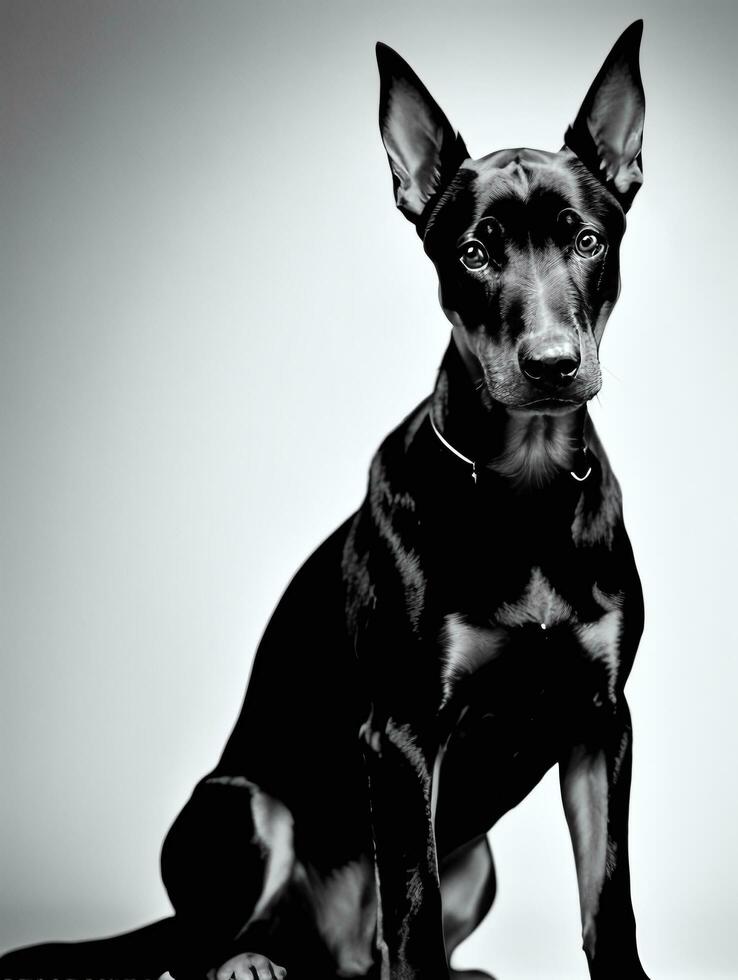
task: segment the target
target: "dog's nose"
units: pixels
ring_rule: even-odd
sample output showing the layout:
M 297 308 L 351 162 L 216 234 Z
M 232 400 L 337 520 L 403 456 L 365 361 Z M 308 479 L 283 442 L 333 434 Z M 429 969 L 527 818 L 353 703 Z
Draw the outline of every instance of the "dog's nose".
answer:
M 543 355 L 521 357 L 520 365 L 522 372 L 532 381 L 552 387 L 564 387 L 572 382 L 576 376 L 580 365 L 580 356 L 572 352 L 564 356 L 557 354 L 549 356 Z

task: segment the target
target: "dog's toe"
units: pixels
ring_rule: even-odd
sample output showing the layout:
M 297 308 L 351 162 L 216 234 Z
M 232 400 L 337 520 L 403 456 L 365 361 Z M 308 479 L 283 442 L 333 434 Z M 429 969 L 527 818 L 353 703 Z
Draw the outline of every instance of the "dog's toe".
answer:
M 254 953 L 242 953 L 226 961 L 215 973 L 215 980 L 282 980 L 288 975 L 285 968 L 273 962 L 263 955 Z

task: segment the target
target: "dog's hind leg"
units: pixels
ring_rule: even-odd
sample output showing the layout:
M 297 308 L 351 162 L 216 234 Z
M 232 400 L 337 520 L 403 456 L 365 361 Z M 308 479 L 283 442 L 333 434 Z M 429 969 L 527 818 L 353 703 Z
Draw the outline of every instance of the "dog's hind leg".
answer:
M 205 976 L 210 970 L 216 971 L 227 961 L 238 956 L 249 979 L 262 976 L 260 964 L 268 950 L 251 950 L 247 939 L 256 924 L 269 921 L 292 876 L 294 861 L 292 817 L 287 807 L 245 779 L 215 773 L 200 782 L 167 835 L 161 852 L 162 877 L 176 913 L 182 947 L 168 971 L 178 980 Z M 280 967 L 266 959 L 263 969 L 263 978 L 281 977 Z
M 490 847 L 486 837 L 482 837 L 445 858 L 439 867 L 443 910 L 443 925 L 447 954 L 450 960 L 453 952 L 480 924 L 490 909 L 496 893 L 496 880 L 494 864 Z M 452 980 L 492 980 L 490 973 L 474 970 L 450 970 Z

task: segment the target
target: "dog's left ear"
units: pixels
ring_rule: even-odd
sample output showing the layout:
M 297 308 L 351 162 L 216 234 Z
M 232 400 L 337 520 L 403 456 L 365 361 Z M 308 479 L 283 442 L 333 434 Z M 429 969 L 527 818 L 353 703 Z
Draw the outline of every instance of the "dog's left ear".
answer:
M 574 123 L 566 132 L 565 143 L 613 194 L 627 211 L 643 179 L 641 152 L 645 110 L 645 99 L 639 67 L 639 50 L 644 21 L 638 19 L 624 31 L 611 50 L 589 90 Z
M 445 115 L 413 70 L 393 49 L 380 42 L 375 46 L 380 76 L 380 96 L 379 117 L 380 131 L 390 164 L 397 207 L 422 231 L 422 218 L 429 204 L 446 186 L 460 165 L 469 155 L 461 136 L 455 132 Z

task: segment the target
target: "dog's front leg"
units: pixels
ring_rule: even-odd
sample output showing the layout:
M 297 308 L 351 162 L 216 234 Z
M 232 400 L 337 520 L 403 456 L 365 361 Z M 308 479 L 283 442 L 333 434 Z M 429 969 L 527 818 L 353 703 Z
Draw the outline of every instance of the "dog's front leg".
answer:
M 362 729 L 363 743 L 369 778 L 372 826 L 374 837 L 378 892 L 378 943 L 382 959 L 381 980 L 448 980 L 449 976 L 443 934 L 441 896 L 431 810 L 432 781 L 435 747 L 421 739 L 415 726 L 408 722 L 397 722 L 390 718 L 378 723 L 374 714 Z
M 628 850 L 628 819 L 632 748 L 632 736 L 629 710 L 623 698 L 614 716 L 601 733 L 571 747 L 560 763 L 560 774 L 562 797 L 574 849 L 582 918 L 583 942 L 592 980 L 648 980 L 637 953 L 635 920 L 631 901 Z

